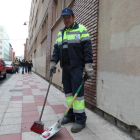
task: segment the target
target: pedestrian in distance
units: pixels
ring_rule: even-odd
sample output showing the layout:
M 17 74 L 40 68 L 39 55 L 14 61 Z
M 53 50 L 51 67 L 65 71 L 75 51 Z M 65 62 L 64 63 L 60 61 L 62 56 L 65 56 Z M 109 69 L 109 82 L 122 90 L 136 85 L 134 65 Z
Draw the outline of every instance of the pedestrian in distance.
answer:
M 22 69 L 22 74 L 24 74 L 25 62 L 24 58 L 21 63 Z
M 28 63 L 28 73 L 32 74 L 31 73 L 32 67 L 33 67 L 32 60 L 29 60 Z
M 18 72 L 20 72 L 21 62 L 19 58 L 18 62 L 19 60 L 19 65 Z
M 69 105 L 72 100 L 73 97 L 82 81 L 83 73 L 84 68 L 89 77 L 93 77 L 94 71 L 92 65 L 93 60 L 92 59 L 92 47 L 90 37 L 88 32 L 85 26 L 82 25 L 75 22 L 75 17 L 73 11 L 69 8 L 67 7 L 62 10 L 62 12 L 61 16 L 64 23 L 65 27 L 59 31 L 56 42 L 55 42 L 54 46 L 53 55 L 51 56 L 50 63 L 50 69 L 52 72 L 55 68 L 57 63 L 60 61 L 60 65 L 62 69 L 62 81 L 66 98 L 67 104 Z M 85 111 L 84 89 L 84 87 L 83 86 L 82 88 L 73 104 L 72 108 L 71 108 L 66 116 L 62 122 L 62 124 L 70 123 L 71 122 L 75 122 L 71 129 L 72 132 L 76 133 L 82 130 L 85 126 L 87 117 Z
M 14 64 L 14 68 L 15 74 L 18 73 L 19 66 L 19 62 L 17 58 L 16 57 Z
M 25 71 L 27 74 L 28 68 L 28 61 L 26 61 L 25 64 Z
M 31 74 L 32 72 L 33 64 L 31 59 L 30 61 L 31 65 Z

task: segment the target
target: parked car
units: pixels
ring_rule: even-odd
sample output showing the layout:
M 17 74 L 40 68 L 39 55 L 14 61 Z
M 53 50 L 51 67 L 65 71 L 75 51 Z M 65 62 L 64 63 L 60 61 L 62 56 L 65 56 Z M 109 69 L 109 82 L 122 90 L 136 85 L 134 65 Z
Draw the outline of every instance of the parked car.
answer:
M 6 71 L 9 72 L 14 73 L 14 67 L 12 61 L 5 61 L 6 67 Z
M 6 78 L 6 65 L 4 61 L 5 60 L 0 59 L 0 76 L 4 76 L 2 77 Z

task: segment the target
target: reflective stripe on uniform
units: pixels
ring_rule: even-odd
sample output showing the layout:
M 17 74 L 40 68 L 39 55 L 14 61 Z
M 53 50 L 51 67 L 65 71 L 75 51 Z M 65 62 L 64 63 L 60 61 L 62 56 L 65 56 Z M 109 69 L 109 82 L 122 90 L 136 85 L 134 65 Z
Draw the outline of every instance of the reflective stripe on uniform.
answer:
M 66 97 L 68 97 L 72 96 L 72 93 L 69 93 L 65 94 Z
M 81 32 L 79 31 L 75 31 L 73 32 L 68 32 L 68 36 L 69 35 L 81 34 Z
M 62 43 L 62 41 L 61 41 L 57 43 L 59 44 L 57 45 L 61 45 Z
M 80 97 L 77 97 L 73 103 L 73 107 L 70 108 L 73 108 L 73 112 L 76 113 L 83 113 L 85 110 L 85 105 L 84 96 Z M 67 93 L 69 94 L 65 94 L 67 102 L 68 107 L 69 106 L 73 98 L 72 93 Z
M 81 113 L 85 112 L 85 109 L 79 110 L 74 110 L 73 108 L 73 113 Z
M 68 40 L 68 43 L 80 43 L 80 40 Z
M 78 101 L 80 100 L 75 100 L 73 104 L 73 110 L 78 113 L 84 112 L 85 106 L 85 102 L 83 98 L 82 100 Z
M 68 96 L 70 97 L 66 97 L 67 105 L 69 106 L 73 98 L 73 96 Z
M 86 40 L 90 40 L 90 37 L 82 37 L 81 40 L 81 42 Z
M 88 34 L 88 31 L 85 30 L 81 33 L 84 34 Z
M 69 41 L 67 39 L 63 39 L 63 43 L 67 43 Z
M 76 99 L 74 99 L 80 101 L 84 99 L 84 96 L 80 97 L 76 97 Z
M 63 37 L 62 36 L 62 35 L 58 35 L 57 38 Z
M 68 44 L 64 44 L 66 45 L 63 45 L 63 49 L 68 48 Z

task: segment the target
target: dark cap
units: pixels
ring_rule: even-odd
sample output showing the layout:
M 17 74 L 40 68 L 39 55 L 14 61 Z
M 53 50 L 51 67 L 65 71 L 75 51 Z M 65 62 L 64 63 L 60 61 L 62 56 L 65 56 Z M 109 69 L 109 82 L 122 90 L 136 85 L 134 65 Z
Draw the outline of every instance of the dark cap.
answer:
M 61 16 L 66 15 L 74 15 L 73 11 L 69 8 L 67 7 L 63 9 L 61 15 Z

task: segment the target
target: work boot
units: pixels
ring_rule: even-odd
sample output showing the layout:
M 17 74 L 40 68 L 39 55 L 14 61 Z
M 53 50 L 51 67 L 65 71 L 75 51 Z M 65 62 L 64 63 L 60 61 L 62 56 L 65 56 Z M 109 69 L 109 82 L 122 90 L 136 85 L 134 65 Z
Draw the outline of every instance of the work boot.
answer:
M 69 118 L 67 118 L 65 117 L 62 122 L 61 124 L 64 125 L 62 124 L 72 123 L 76 121 Z
M 75 123 L 72 127 L 71 130 L 71 132 L 76 133 L 81 131 L 85 126 L 86 125 L 83 125 Z

